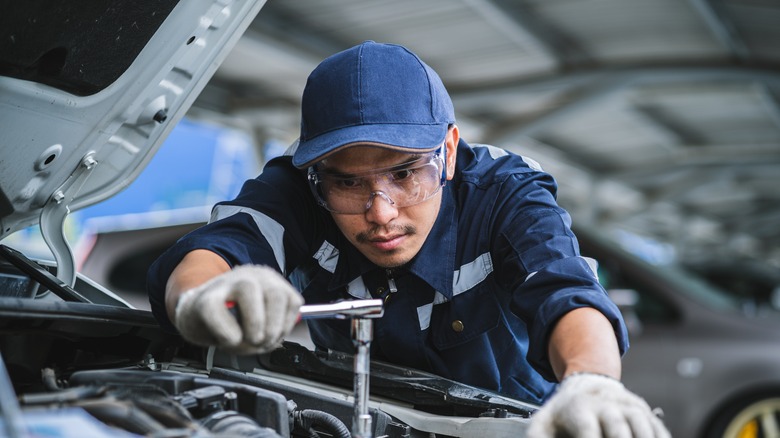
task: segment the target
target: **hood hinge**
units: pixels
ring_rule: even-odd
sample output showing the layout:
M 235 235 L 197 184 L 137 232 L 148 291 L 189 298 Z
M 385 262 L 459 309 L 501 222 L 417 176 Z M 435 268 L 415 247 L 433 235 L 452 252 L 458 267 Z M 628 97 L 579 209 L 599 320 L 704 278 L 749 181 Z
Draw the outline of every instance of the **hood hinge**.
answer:
M 83 157 L 78 166 L 68 178 L 50 197 L 43 208 L 39 220 L 41 232 L 46 243 L 54 256 L 57 268 L 55 276 L 71 287 L 75 287 L 76 273 L 75 258 L 64 234 L 64 222 L 66 217 L 70 212 L 69 206 L 81 189 L 84 183 L 98 162 L 94 158 L 95 152 L 91 151 Z

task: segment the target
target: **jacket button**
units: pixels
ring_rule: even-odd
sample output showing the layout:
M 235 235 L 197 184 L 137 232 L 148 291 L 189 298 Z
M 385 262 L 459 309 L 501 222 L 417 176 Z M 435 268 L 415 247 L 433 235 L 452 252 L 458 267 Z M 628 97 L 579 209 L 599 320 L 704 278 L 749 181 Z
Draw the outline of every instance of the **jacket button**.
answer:
M 456 332 L 461 332 L 464 330 L 464 326 L 463 322 L 459 320 L 454 320 L 451 325 L 452 329 Z

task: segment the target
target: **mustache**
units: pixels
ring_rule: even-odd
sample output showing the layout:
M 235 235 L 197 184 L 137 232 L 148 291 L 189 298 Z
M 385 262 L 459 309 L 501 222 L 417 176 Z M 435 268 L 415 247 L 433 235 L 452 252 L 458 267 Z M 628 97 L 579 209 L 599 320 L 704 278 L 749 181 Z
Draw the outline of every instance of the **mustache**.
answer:
M 389 227 L 381 226 L 377 226 L 365 231 L 361 232 L 356 235 L 356 240 L 361 243 L 365 243 L 369 242 L 380 235 L 395 234 L 413 235 L 417 233 L 416 226 L 409 224 L 407 225 L 402 225 Z

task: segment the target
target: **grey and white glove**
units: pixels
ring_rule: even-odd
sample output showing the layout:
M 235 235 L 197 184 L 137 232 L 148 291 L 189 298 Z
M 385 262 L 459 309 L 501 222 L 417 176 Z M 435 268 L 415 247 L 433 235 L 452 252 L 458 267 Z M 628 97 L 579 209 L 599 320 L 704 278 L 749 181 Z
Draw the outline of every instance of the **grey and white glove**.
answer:
M 242 265 L 216 277 L 199 286 L 184 292 L 179 298 L 175 312 L 175 325 L 183 337 L 192 343 L 203 346 L 217 346 L 238 354 L 254 354 L 269 351 L 279 346 L 284 336 L 290 333 L 297 321 L 300 307 L 304 302 L 299 292 L 277 271 L 267 266 L 249 265 Z M 227 302 L 234 302 L 238 310 L 238 318 L 230 313 Z
M 551 438 L 555 437 L 580 438 L 670 438 L 670 434 L 660 419 L 645 400 L 630 391 L 619 381 L 610 377 L 589 373 L 577 373 L 566 377 L 553 395 L 532 417 L 527 434 L 527 438 Z

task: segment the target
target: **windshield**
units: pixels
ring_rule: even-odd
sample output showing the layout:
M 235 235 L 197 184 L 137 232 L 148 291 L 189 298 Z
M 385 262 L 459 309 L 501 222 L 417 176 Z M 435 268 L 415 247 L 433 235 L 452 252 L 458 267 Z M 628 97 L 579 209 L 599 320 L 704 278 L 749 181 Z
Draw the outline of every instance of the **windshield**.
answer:
M 720 288 L 676 264 L 656 265 L 664 272 L 667 278 L 675 283 L 680 285 L 679 290 L 700 302 L 720 310 L 741 310 L 743 304 L 738 297 L 726 290 Z
M 670 289 L 695 301 L 719 311 L 743 311 L 742 301 L 734 294 L 707 282 L 702 278 L 683 268 L 676 260 L 674 254 L 653 245 L 637 240 L 637 236 L 620 233 L 614 233 L 610 235 L 603 231 L 590 230 L 579 227 L 576 231 L 583 255 L 595 258 L 599 263 L 599 276 L 603 286 L 608 289 L 622 288 L 635 290 L 644 296 L 658 295 L 651 292 L 659 288 Z

